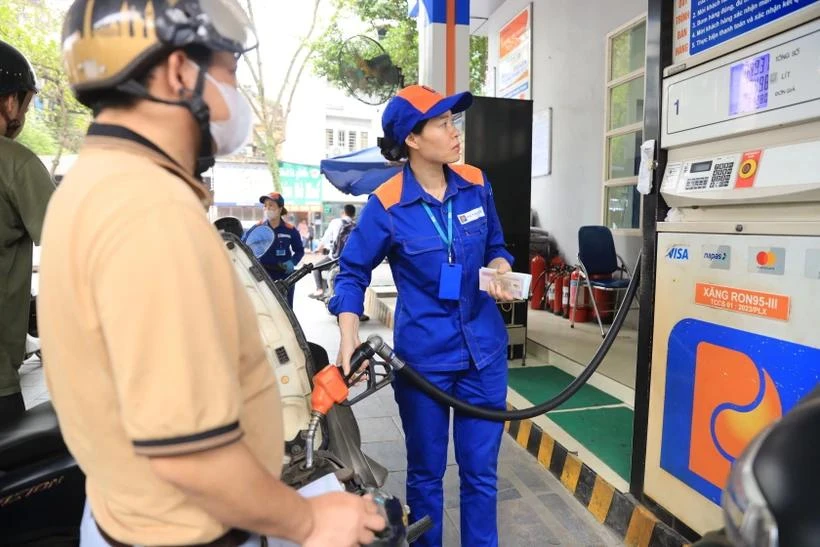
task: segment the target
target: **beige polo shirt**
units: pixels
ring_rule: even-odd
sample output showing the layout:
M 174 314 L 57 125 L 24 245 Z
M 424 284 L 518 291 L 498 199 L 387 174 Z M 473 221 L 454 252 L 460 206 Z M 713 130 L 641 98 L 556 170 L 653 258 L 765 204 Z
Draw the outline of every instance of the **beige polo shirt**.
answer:
M 228 530 L 187 499 L 180 491 L 153 475 L 148 457 L 182 454 L 223 446 L 241 440 L 270 472 L 279 476 L 284 450 L 281 409 L 276 381 L 265 355 L 252 303 L 238 280 L 221 238 L 204 213 L 210 198 L 204 186 L 163 155 L 131 140 L 89 136 L 76 162 L 56 192 L 48 208 L 43 233 L 38 317 L 47 382 L 67 445 L 87 477 L 87 493 L 96 522 L 114 539 L 128 544 L 167 545 L 210 542 Z

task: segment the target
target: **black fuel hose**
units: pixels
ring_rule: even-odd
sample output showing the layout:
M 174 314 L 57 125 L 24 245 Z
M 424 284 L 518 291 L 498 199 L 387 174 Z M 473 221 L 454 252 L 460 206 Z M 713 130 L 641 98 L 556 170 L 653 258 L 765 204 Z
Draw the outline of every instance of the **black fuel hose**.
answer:
M 622 327 L 637 291 L 640 280 L 641 255 L 639 255 L 632 278 L 628 286 L 624 299 L 615 316 L 611 326 L 595 354 L 582 373 L 557 395 L 551 399 L 533 407 L 511 411 L 493 409 L 472 405 L 455 398 L 438 388 L 396 356 L 392 349 L 377 335 L 370 336 L 367 341 L 358 347 L 351 359 L 351 370 L 356 370 L 361 364 L 377 355 L 383 359 L 388 366 L 435 400 L 451 407 L 459 413 L 486 420 L 501 422 L 529 419 L 552 410 L 564 403 L 584 385 L 601 364 Z

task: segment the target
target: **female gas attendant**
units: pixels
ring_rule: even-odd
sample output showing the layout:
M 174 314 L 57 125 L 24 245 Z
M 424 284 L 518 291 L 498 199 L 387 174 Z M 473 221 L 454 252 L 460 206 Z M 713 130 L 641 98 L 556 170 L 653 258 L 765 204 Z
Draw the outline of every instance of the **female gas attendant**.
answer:
M 274 240 L 266 252 L 258 259 L 273 281 L 284 278 L 291 273 L 304 256 L 304 249 L 300 233 L 297 228 L 283 219 L 287 212 L 284 206 L 284 199 L 277 191 L 259 197 L 264 209 L 264 217 L 257 225 L 250 228 L 244 235 L 242 239 L 246 241 L 250 234 L 258 227 L 266 224 L 274 231 Z M 288 305 L 293 308 L 294 287 L 288 293 Z
M 445 97 L 426 87 L 411 86 L 402 90 L 386 107 L 382 121 L 385 137 L 381 142 L 382 152 L 389 161 L 408 159 L 402 171 L 377 189 L 366 204 L 341 256 L 341 262 L 330 310 L 340 318 L 341 342 L 338 363 L 349 370 L 351 354 L 360 342 L 358 328 L 364 297 L 373 269 L 387 256 L 398 291 L 393 344 L 398 355 L 437 386 L 459 399 L 478 405 L 500 409 L 505 407 L 507 380 L 507 334 L 494 299 L 511 300 L 496 281 L 487 293 L 479 291 L 479 269 L 485 266 L 509 272 L 512 256 L 507 252 L 490 185 L 481 171 L 473 166 L 453 164 L 460 158 L 459 131 L 453 126 L 453 115 L 468 108 L 473 100 L 469 92 Z M 408 459 L 407 498 L 414 519 L 430 515 L 436 525 L 419 540 L 419 545 L 433 546 L 442 544 L 443 487 L 442 481 L 446 467 L 450 411 L 398 377 L 393 387 L 405 434 Z M 453 435 L 461 482 L 461 545 L 497 546 L 496 504 L 497 460 L 504 425 L 454 414 Z

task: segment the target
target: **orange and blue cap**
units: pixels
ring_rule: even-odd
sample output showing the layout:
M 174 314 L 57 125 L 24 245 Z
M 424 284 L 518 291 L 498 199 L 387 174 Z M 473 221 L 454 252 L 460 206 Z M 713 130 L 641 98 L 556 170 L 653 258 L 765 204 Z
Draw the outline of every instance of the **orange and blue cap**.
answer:
M 279 192 L 272 192 L 271 193 L 260 196 L 259 201 L 260 203 L 264 204 L 266 200 L 271 200 L 278 204 L 280 208 L 284 207 L 284 199 Z
M 471 106 L 473 99 L 472 93 L 465 92 L 446 97 L 428 87 L 419 85 L 413 85 L 404 88 L 387 104 L 382 117 L 382 126 L 385 136 L 391 138 L 397 143 L 403 143 L 416 125 L 422 121 L 434 118 L 450 111 L 454 114 L 462 112 Z

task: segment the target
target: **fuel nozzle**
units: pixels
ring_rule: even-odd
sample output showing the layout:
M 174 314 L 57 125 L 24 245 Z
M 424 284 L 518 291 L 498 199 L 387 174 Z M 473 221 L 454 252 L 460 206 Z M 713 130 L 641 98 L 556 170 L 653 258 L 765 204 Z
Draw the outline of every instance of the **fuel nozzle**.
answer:
M 333 406 L 346 400 L 349 392 L 348 387 L 343 378 L 339 368 L 332 364 L 327 366 L 314 376 L 313 381 L 314 385 L 311 397 L 311 404 L 312 412 L 306 440 L 306 452 L 305 469 L 311 469 L 314 464 L 314 454 L 315 438 L 321 418 L 327 414 Z

